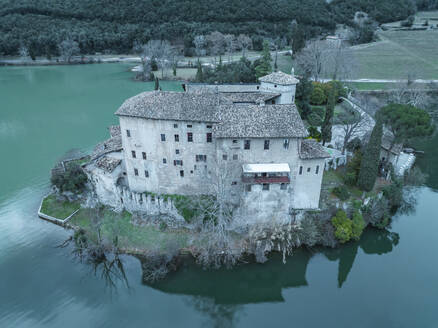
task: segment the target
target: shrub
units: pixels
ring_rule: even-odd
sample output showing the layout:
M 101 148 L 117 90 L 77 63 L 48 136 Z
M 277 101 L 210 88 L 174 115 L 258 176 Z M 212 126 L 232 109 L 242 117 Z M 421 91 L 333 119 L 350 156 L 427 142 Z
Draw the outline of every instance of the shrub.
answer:
M 359 150 L 354 153 L 354 155 L 348 163 L 346 167 L 346 173 L 344 177 L 344 182 L 348 185 L 352 186 L 356 185 L 360 169 L 360 167 L 362 159 L 362 154 L 360 150 Z
M 360 211 L 355 211 L 354 215 L 353 213 L 352 224 L 352 238 L 355 240 L 359 240 L 362 233 L 366 225 L 366 224 Z
M 341 243 L 345 243 L 349 241 L 351 239 L 352 235 L 352 220 L 348 219 L 347 215 L 345 211 L 339 210 L 336 215 L 331 220 L 333 227 L 334 225 L 335 231 L 335 236 Z
M 313 113 L 317 115 L 322 119 L 324 119 L 326 110 L 324 106 L 313 106 L 311 110 L 312 112 Z
M 56 171 L 52 174 L 51 179 L 51 183 L 57 187 L 61 192 L 68 191 L 78 193 L 84 190 L 87 180 L 88 180 L 86 175 L 78 164 L 72 163 L 66 166 L 65 172 Z
M 388 200 L 384 197 L 376 197 L 371 199 L 367 205 L 362 208 L 364 220 L 370 224 L 375 227 L 380 227 L 382 223 L 385 219 L 389 217 L 389 204 Z M 386 223 L 385 227 L 388 224 Z
M 402 205 L 403 201 L 403 185 L 401 181 L 400 180 L 396 180 L 388 186 L 383 189 L 383 194 L 384 196 L 388 201 L 390 209 L 396 209 Z
M 322 86 L 318 83 L 314 83 L 314 86 L 311 94 L 310 99 L 311 104 L 316 105 L 320 105 L 324 104 L 327 100 L 325 93 Z
M 308 130 L 310 138 L 316 139 L 319 142 L 321 139 L 321 134 L 317 128 L 313 126 L 310 126 L 309 128 L 308 126 Z
M 168 225 L 164 222 L 160 222 L 159 228 L 161 232 L 162 231 L 163 231 L 167 229 Z
M 323 118 L 315 113 L 312 112 L 308 117 L 308 121 L 310 125 L 315 126 L 321 126 L 322 122 L 323 122 Z
M 334 188 L 333 187 L 332 193 L 340 199 L 340 200 L 345 201 L 350 197 L 349 193 L 346 187 L 342 185 L 343 186 L 338 186 Z

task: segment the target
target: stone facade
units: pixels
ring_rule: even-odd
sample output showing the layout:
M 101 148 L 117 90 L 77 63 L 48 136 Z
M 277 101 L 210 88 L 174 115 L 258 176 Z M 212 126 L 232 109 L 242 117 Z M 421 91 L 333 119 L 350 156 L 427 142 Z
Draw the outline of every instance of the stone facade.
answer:
M 130 210 L 177 215 L 172 204 L 152 203 L 152 200 L 141 195 L 153 193 L 159 195 L 173 194 L 188 195 L 216 194 L 220 185 L 236 208 L 236 214 L 246 222 L 249 217 L 253 223 L 274 219 L 289 220 L 294 209 L 318 209 L 325 158 L 329 155 L 317 144 L 305 140 L 307 132 L 294 104 L 297 79 L 284 73 L 274 73 L 261 79 L 261 84 L 243 88 L 243 93 L 235 87 L 230 88 L 222 87 L 223 93 L 214 90 L 216 86 L 204 86 L 203 90 L 186 86 L 186 93 L 154 92 L 141 94 L 126 101 L 115 114 L 119 115 L 122 150 L 114 159 L 122 158 L 122 163 L 111 172 L 95 171 L 102 169 L 90 167 L 91 176 L 99 176 L 100 181 L 95 181 L 97 194 L 102 202 Z M 249 88 L 260 92 L 260 97 L 248 95 Z M 250 103 L 251 99 L 263 100 L 260 104 Z M 245 171 L 244 167 L 248 166 L 259 171 Z M 117 161 L 108 159 L 108 168 Z M 245 104 L 235 104 L 245 98 Z M 277 172 L 276 167 L 285 168 Z

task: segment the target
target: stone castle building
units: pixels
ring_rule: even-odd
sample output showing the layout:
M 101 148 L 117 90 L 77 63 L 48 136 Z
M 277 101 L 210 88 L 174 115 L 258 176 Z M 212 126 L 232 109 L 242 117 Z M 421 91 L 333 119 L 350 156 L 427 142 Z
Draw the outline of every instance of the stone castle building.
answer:
M 87 168 L 95 182 L 97 194 L 104 203 L 116 203 L 123 207 L 123 197 L 119 197 L 121 188 L 134 194 L 148 194 L 165 195 L 169 194 L 192 195 L 215 194 L 220 190 L 225 191 L 237 208 L 240 215 L 252 217 L 256 220 L 268 220 L 275 216 L 287 219 L 293 209 L 318 209 L 325 158 L 329 156 L 319 144 L 307 138 L 307 131 L 294 103 L 297 80 L 292 75 L 276 72 L 260 78 L 260 84 L 216 85 L 190 84 L 185 86 L 185 92 L 169 92 L 159 91 L 145 92 L 126 100 L 116 112 L 121 126 L 111 129 L 112 138 L 98 146 L 91 162 Z

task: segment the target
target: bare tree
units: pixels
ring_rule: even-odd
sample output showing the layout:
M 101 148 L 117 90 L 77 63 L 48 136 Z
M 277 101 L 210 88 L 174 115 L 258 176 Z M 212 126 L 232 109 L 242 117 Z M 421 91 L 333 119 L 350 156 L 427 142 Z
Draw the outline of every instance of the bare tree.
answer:
M 369 128 L 367 122 L 364 118 L 365 114 L 359 114 L 358 112 L 357 116 L 358 116 L 356 120 L 352 120 L 351 116 L 344 114 L 338 116 L 338 122 L 342 125 L 343 135 L 342 154 L 344 154 L 347 147 L 348 143 L 356 137 L 360 137 L 364 135 Z
M 64 40 L 58 45 L 58 49 L 61 57 L 64 61 L 69 62 L 71 61 L 72 56 L 78 54 L 80 50 L 77 42 L 69 38 L 65 40 Z
M 230 230 L 230 224 L 233 218 L 233 214 L 234 204 L 240 193 L 233 188 L 239 188 L 234 186 L 233 182 L 239 174 L 239 164 L 233 162 L 225 161 L 222 163 L 217 163 L 215 171 L 211 175 L 211 183 L 209 186 L 212 192 L 212 196 L 208 197 L 198 197 L 194 205 L 197 209 L 198 215 L 197 219 L 200 225 L 200 231 L 199 238 L 196 242 L 200 247 L 197 258 L 197 262 L 205 267 L 209 267 L 218 268 L 224 265 L 229 267 L 235 265 L 242 255 L 243 249 Z
M 200 56 L 205 56 L 206 54 L 207 38 L 203 35 L 197 35 L 196 37 L 195 35 L 193 42 L 195 46 L 195 51 L 198 58 L 198 60 Z
M 354 76 L 357 66 L 354 54 L 341 44 L 337 43 L 331 43 L 325 40 L 315 40 L 307 43 L 305 48 L 298 53 L 296 57 L 296 62 L 303 72 L 307 72 L 316 82 L 322 77 L 328 77 L 333 80 L 350 78 L 350 77 Z
M 214 56 L 214 62 L 216 65 L 216 57 L 224 53 L 225 43 L 225 39 L 223 34 L 217 31 L 211 33 L 207 36 L 208 46 L 210 54 Z
M 310 41 L 306 44 L 305 48 L 300 51 L 296 56 L 296 63 L 300 68 L 302 72 L 306 73 L 310 76 L 316 81 L 319 81 L 323 72 L 324 59 L 324 53 L 326 49 L 326 45 L 324 41 L 320 40 L 316 40 L 314 41 Z
M 237 38 L 237 43 L 239 47 L 242 51 L 242 56 L 245 57 L 246 55 L 247 50 L 252 48 L 252 39 L 246 35 L 244 34 L 240 34 Z
M 151 62 L 155 60 L 161 70 L 162 78 L 164 77 L 164 70 L 172 64 L 172 62 L 174 51 L 169 41 L 165 40 L 151 40 L 141 47 L 141 56 L 143 71 L 146 72 L 151 64 Z
M 24 45 L 21 45 L 19 49 L 19 54 L 23 61 L 28 59 L 29 57 L 29 52 L 28 48 Z
M 395 88 L 391 90 L 388 96 L 388 102 L 410 105 L 421 108 L 427 108 L 430 102 L 430 98 L 425 90 L 423 85 L 415 82 L 415 80 L 408 80 L 406 81 L 400 81 L 397 83 Z
M 228 54 L 228 63 L 231 63 L 232 59 L 232 55 L 235 51 L 237 46 L 237 42 L 235 36 L 231 34 L 228 34 L 224 36 L 226 49 Z
M 357 69 L 357 63 L 353 52 L 347 50 L 345 46 L 341 44 L 334 44 L 332 47 L 327 41 L 326 46 L 326 50 L 324 51 L 323 72 L 326 77 L 329 77 L 333 80 L 341 80 L 350 78 L 354 77 L 354 75 Z

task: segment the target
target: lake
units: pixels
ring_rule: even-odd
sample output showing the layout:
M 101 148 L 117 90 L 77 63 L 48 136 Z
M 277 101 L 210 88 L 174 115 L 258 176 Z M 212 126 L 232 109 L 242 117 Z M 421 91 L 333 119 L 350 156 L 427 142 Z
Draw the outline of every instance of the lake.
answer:
M 206 271 L 187 262 L 180 270 L 159 283 L 149 285 L 142 282 L 141 262 L 137 258 L 124 256 L 123 261 L 128 283 L 115 279 L 115 287 L 110 286 L 99 270 L 95 274 L 91 265 L 79 262 L 72 254 L 72 247 L 57 248 L 72 232 L 39 219 L 36 214 L 41 199 L 49 190 L 49 170 L 70 149 L 90 150 L 98 142 L 108 137 L 108 126 L 117 122 L 114 112 L 126 98 L 153 88 L 153 83 L 134 82 L 126 64 L 31 67 L 0 67 L 0 327 L 225 327 L 269 327 L 286 326 L 307 327 L 438 327 L 438 246 L 436 235 L 438 231 L 438 217 L 435 206 L 438 202 L 438 137 L 419 145 L 426 153 L 419 161 L 419 165 L 429 176 L 427 185 L 417 189 L 415 211 L 396 217 L 389 231 L 367 230 L 359 242 L 351 243 L 340 249 L 299 250 L 284 264 L 276 255 L 266 264 L 242 265 L 232 270 Z M 182 90 L 177 82 L 162 82 L 163 90 Z

